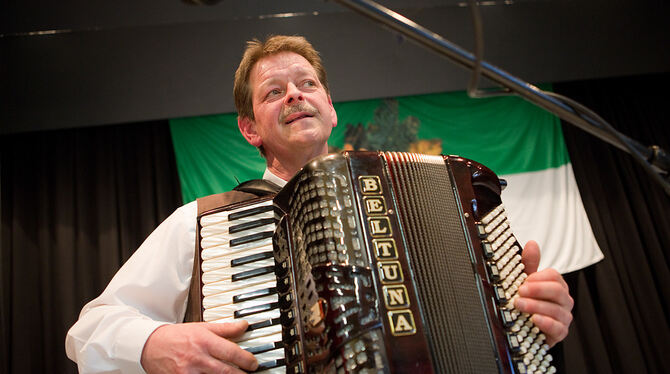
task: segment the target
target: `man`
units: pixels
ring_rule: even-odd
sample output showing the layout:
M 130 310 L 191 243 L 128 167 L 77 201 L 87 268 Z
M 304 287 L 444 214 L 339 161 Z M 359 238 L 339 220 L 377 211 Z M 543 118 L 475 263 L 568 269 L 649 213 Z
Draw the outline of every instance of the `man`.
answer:
M 233 373 L 256 369 L 257 364 L 253 356 L 230 341 L 243 333 L 247 326 L 246 322 L 230 324 L 202 323 L 182 323 L 190 280 L 195 244 L 195 202 L 180 208 L 157 228 L 119 271 L 102 295 L 85 306 L 78 321 L 71 329 L 66 340 L 68 356 L 79 363 L 80 372 L 110 371 L 162 373 L 177 372 Z M 329 94 L 326 74 L 318 54 L 303 37 L 274 36 L 263 42 L 250 42 L 236 73 L 234 91 L 240 131 L 249 143 L 259 148 L 268 162 L 264 178 L 282 185 L 312 158 L 327 153 L 327 140 L 338 119 Z M 572 317 L 570 313 L 573 303 L 563 278 L 552 269 L 535 272 L 539 259 L 539 249 L 536 243 L 530 241 L 523 250 L 523 260 L 530 275 L 521 290 L 516 305 L 520 310 L 535 314 L 534 322 L 546 335 L 551 346 L 565 337 Z

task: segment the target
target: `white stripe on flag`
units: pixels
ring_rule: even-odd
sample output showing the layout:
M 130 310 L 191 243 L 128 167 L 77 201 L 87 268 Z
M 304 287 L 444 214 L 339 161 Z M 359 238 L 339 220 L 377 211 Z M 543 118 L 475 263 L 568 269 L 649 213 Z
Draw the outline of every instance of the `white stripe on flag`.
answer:
M 538 171 L 500 176 L 508 181 L 508 187 L 503 191 L 502 196 L 513 231 L 522 245 L 531 239 L 540 243 L 541 253 L 540 269 L 550 266 L 562 273 L 575 271 L 600 261 L 604 257 L 594 237 L 581 200 L 570 162 L 560 167 Z

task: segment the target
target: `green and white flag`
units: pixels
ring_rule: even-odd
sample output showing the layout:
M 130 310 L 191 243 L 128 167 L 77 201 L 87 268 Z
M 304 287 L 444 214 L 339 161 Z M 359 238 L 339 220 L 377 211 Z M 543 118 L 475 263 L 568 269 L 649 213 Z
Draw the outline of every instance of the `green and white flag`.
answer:
M 471 99 L 461 92 L 337 103 L 338 123 L 329 140 L 330 150 L 357 149 L 403 151 L 431 154 L 454 154 L 475 160 L 487 166 L 509 183 L 502 196 L 514 232 L 522 244 L 531 239 L 540 243 L 542 255 L 540 268 L 552 267 L 563 273 L 577 270 L 601 260 L 603 256 L 594 238 L 580 198 L 561 131 L 560 121 L 554 116 L 516 97 L 502 97 L 482 99 Z M 199 197 L 229 190 L 242 181 L 261 177 L 266 165 L 254 147 L 248 145 L 237 129 L 236 114 L 220 115 L 170 120 L 184 203 Z

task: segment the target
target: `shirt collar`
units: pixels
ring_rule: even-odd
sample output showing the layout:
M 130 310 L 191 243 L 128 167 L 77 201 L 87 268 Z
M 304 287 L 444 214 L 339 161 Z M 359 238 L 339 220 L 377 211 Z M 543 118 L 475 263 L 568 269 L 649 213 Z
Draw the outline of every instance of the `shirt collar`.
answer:
M 285 187 L 283 186 L 288 182 L 274 174 L 267 168 L 266 168 L 263 175 L 263 179 L 274 183 L 281 187 Z

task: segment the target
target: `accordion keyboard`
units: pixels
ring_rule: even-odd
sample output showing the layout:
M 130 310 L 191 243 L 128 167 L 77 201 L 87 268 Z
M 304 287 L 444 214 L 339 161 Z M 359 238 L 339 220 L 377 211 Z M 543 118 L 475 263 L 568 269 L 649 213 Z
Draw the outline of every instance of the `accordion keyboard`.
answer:
M 282 343 L 282 330 L 276 285 L 275 266 L 272 243 L 272 235 L 276 227 L 272 203 L 272 199 L 235 209 L 202 216 L 200 220 L 200 240 L 201 252 L 203 321 L 208 322 L 223 323 L 243 319 L 249 322 L 248 331 L 236 341 L 244 349 L 254 354 L 259 363 L 258 371 L 269 373 L 284 373 L 284 351 Z
M 478 228 L 484 254 L 488 261 L 488 271 L 492 280 L 495 297 L 501 311 L 501 316 L 507 329 L 507 336 L 510 346 L 515 354 L 516 367 L 520 372 L 535 373 L 556 373 L 556 368 L 551 365 L 552 357 L 548 352 L 549 348 L 545 342 L 546 336 L 530 321 L 530 315 L 518 311 L 514 306 L 514 300 L 517 296 L 519 287 L 527 278 L 521 258 L 521 250 L 518 243 L 511 230 L 503 205 L 499 205 L 483 218 Z

